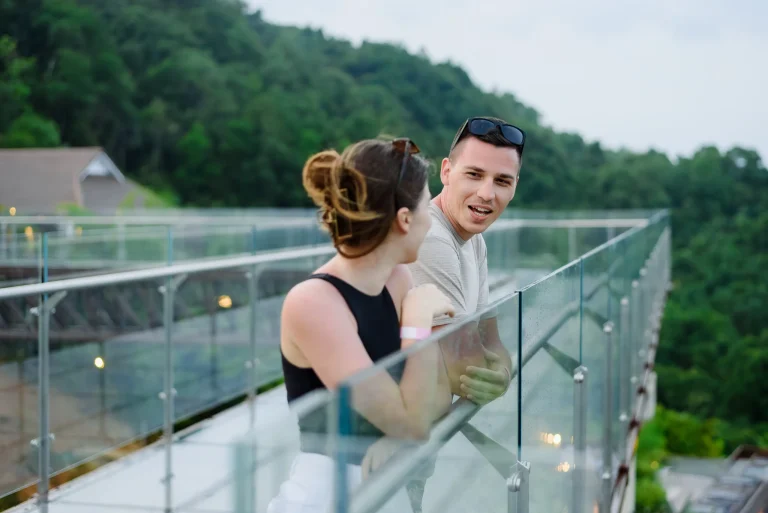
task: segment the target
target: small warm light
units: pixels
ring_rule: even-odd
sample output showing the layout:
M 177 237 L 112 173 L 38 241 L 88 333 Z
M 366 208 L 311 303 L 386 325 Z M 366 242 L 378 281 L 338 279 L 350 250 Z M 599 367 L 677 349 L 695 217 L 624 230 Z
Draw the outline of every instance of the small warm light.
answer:
M 105 367 L 105 363 L 102 357 L 96 357 L 94 360 L 94 364 L 96 368 L 102 369 Z
M 10 206 L 9 211 L 10 216 L 15 216 L 17 211 L 15 207 L 11 207 Z
M 223 295 L 218 298 L 218 303 L 219 307 L 227 309 L 232 307 L 232 299 L 227 295 Z
M 567 462 L 561 462 L 557 467 L 557 471 L 560 472 L 569 472 L 572 468 L 569 462 L 565 461 Z
M 32 227 L 31 226 L 27 226 L 24 231 L 25 235 L 28 240 L 32 240 L 34 236 L 34 232 Z
M 554 444 L 556 445 L 560 445 L 562 438 L 560 434 L 555 434 L 553 438 Z
M 548 433 L 547 436 L 546 442 L 549 444 L 553 444 L 554 439 L 554 435 L 552 433 Z

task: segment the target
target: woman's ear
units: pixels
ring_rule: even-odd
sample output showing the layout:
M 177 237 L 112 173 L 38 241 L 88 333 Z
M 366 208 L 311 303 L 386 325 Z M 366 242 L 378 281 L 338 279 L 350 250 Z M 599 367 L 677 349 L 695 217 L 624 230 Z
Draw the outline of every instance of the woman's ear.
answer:
M 407 208 L 403 207 L 398 210 L 395 218 L 394 225 L 398 232 L 406 236 L 409 232 L 413 218 L 412 212 Z

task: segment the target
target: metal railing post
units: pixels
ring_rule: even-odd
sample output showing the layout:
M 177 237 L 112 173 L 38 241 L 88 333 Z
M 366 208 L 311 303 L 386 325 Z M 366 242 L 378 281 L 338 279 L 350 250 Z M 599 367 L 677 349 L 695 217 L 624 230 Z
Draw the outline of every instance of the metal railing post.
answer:
M 629 416 L 629 406 L 631 401 L 630 390 L 630 360 L 631 346 L 629 343 L 630 332 L 629 319 L 629 298 L 625 296 L 621 299 L 620 316 L 619 361 L 619 419 L 621 427 L 619 445 L 620 448 L 624 447 L 626 438 L 628 432 Z M 621 450 L 622 459 L 621 464 L 625 464 L 625 451 Z
M 256 416 L 256 404 L 257 368 L 260 362 L 256 355 L 257 308 L 259 299 L 258 290 L 258 280 L 262 268 L 255 264 L 247 274 L 248 282 L 249 306 L 249 355 L 248 359 L 245 363 L 245 368 L 247 373 L 249 413 L 249 426 L 254 427 Z
M 38 316 L 38 408 L 39 422 L 38 437 L 30 442 L 32 446 L 37 447 L 38 453 L 38 495 L 37 500 L 40 513 L 47 513 L 49 498 L 50 466 L 50 446 L 55 436 L 50 431 L 49 401 L 50 355 L 49 336 L 50 318 L 51 313 L 55 312 L 55 307 L 66 295 L 67 291 L 61 291 L 48 298 L 46 294 L 41 297 L 40 307 L 30 309 L 30 313 Z
M 574 371 L 573 377 L 574 385 L 574 427 L 573 431 L 574 461 L 572 496 L 573 513 L 581 513 L 585 511 L 586 475 L 587 409 L 588 388 L 587 384 L 588 368 L 579 365 Z
M 637 367 L 636 368 L 638 340 L 642 337 L 641 331 L 642 329 L 641 317 L 639 281 L 633 279 L 630 304 L 631 308 L 631 318 L 630 322 L 631 330 L 628 347 L 630 373 L 629 378 L 630 384 L 628 408 L 633 411 L 633 401 L 638 382 Z
M 165 475 L 163 479 L 165 490 L 165 512 L 169 513 L 173 510 L 172 483 L 173 476 L 172 467 L 172 452 L 174 415 L 174 403 L 177 392 L 174 385 L 172 339 L 174 316 L 175 292 L 188 275 L 184 274 L 173 277 L 166 277 L 165 284 L 158 289 L 163 294 L 164 330 L 165 339 L 164 344 L 165 353 L 164 390 L 159 393 L 159 398 L 164 401 L 164 421 L 163 432 L 165 448 Z
M 49 325 L 50 316 L 47 299 L 43 299 L 39 312 L 38 335 L 38 388 L 39 430 L 37 442 L 38 452 L 38 471 L 39 475 L 38 492 L 38 502 L 41 513 L 48 513 L 48 497 L 50 473 L 50 441 L 49 434 L 50 430 L 49 407 Z
M 612 471 L 612 425 L 613 421 L 612 394 L 612 341 L 613 323 L 609 321 L 604 324 L 603 329 L 605 336 L 606 348 L 605 352 L 606 356 L 604 370 L 603 419 L 603 442 L 602 489 L 601 512 L 607 513 L 610 509 L 612 486 L 611 487 Z
M 522 461 L 518 461 L 513 468 L 510 476 L 506 481 L 508 493 L 508 513 L 529 513 L 529 488 L 530 462 Z

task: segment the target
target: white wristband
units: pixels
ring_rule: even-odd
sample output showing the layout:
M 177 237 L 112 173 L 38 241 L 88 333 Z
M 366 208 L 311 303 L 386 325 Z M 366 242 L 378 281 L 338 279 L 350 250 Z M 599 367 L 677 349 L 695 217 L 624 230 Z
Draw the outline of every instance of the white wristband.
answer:
M 419 328 L 415 327 L 403 326 L 400 331 L 400 335 L 401 339 L 410 339 L 421 340 L 425 339 L 431 335 L 431 330 L 427 328 Z

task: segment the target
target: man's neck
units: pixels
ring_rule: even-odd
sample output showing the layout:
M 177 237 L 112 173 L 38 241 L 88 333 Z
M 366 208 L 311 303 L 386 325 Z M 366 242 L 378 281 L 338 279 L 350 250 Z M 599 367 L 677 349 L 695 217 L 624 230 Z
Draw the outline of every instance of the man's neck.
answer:
M 435 205 L 439 208 L 452 227 L 455 232 L 462 240 L 467 241 L 473 236 L 473 234 L 466 232 L 454 219 L 445 206 L 443 200 L 443 194 L 442 192 L 436 196 L 433 201 Z

